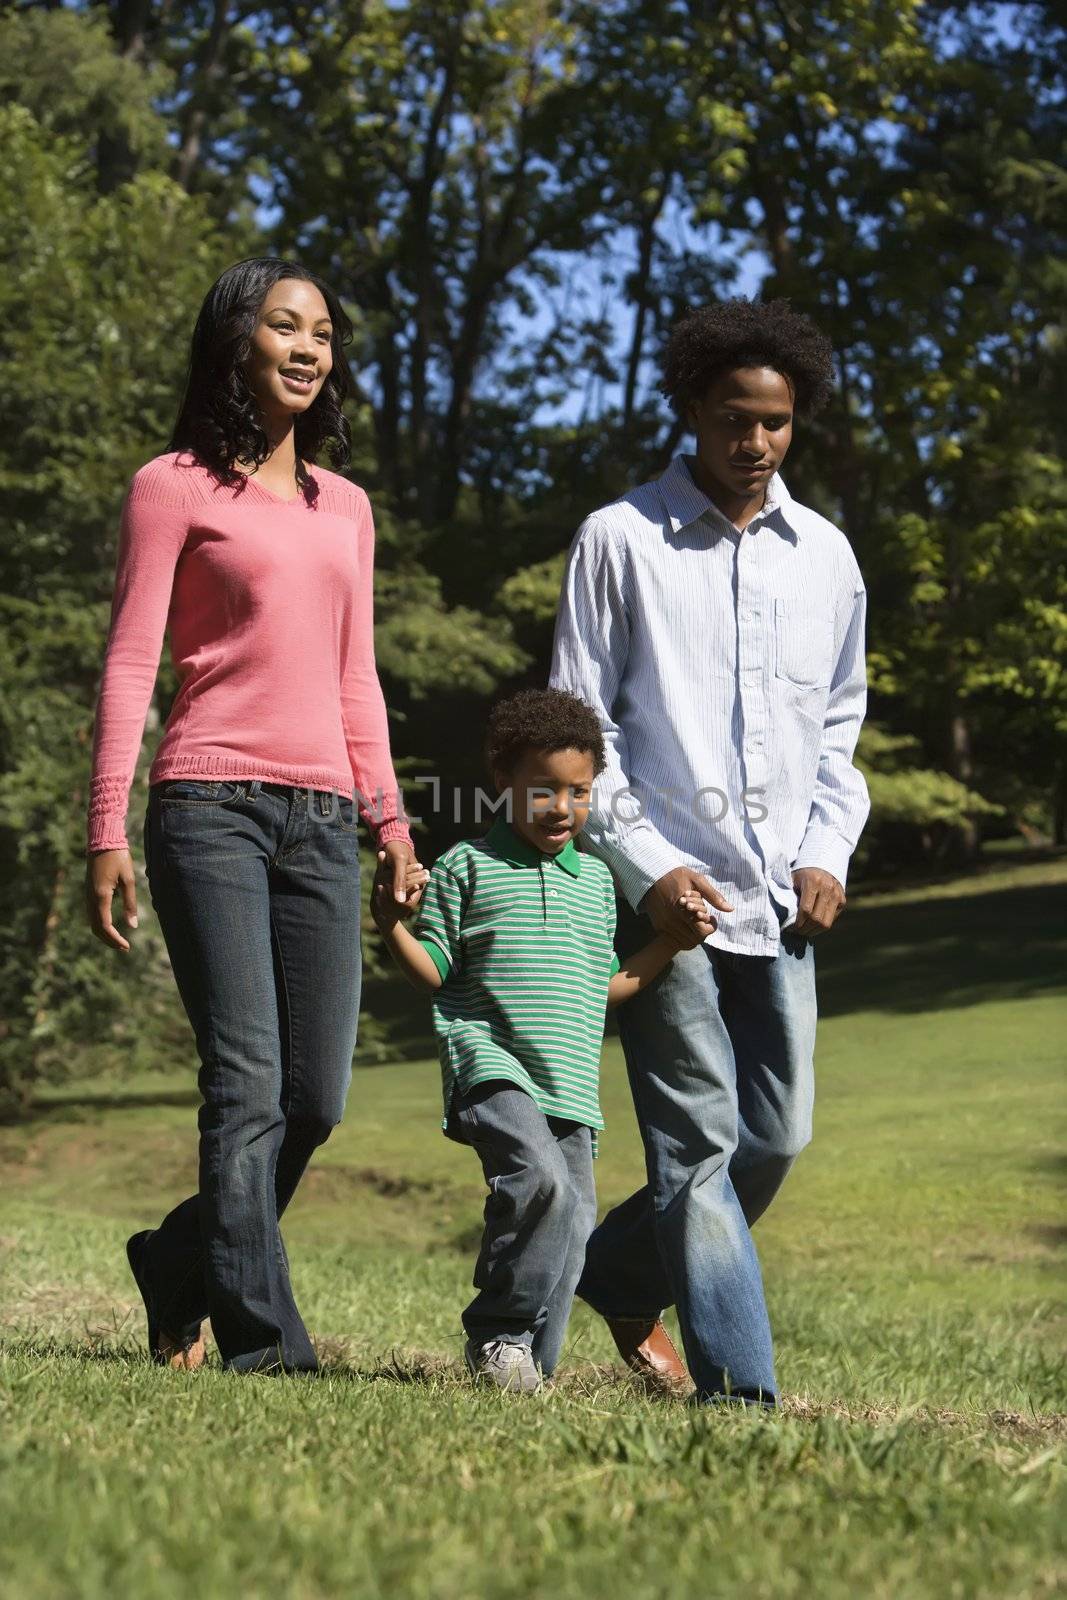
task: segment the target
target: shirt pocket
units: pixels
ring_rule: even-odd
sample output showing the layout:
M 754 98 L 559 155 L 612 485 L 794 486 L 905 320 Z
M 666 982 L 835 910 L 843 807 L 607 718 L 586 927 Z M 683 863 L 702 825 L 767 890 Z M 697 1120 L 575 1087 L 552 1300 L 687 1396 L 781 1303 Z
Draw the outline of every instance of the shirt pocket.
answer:
M 775 675 L 779 679 L 804 688 L 826 688 L 831 682 L 833 653 L 833 620 L 824 609 L 776 596 L 774 604 L 774 631 Z

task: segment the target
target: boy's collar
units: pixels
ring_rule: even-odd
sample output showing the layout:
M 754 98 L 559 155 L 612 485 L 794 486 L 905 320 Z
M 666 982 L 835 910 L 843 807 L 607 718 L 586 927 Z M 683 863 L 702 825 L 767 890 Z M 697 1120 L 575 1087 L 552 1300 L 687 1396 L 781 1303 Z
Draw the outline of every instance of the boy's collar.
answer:
M 543 859 L 557 865 L 577 879 L 580 873 L 581 859 L 573 838 L 569 839 L 563 849 L 557 853 L 542 852 L 517 833 L 502 815 L 493 822 L 485 838 L 499 854 L 513 866 L 540 866 Z

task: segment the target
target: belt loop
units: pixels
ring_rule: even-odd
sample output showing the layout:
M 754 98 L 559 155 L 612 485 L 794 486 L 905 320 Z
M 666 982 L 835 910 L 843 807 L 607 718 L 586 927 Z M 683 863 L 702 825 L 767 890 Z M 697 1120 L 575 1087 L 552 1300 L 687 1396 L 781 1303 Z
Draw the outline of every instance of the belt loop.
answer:
M 332 791 L 324 790 L 318 791 L 319 813 L 324 818 L 332 818 L 334 810 L 334 795 Z
M 259 795 L 262 783 L 261 779 L 256 778 L 250 782 L 247 793 L 249 801 L 255 801 Z

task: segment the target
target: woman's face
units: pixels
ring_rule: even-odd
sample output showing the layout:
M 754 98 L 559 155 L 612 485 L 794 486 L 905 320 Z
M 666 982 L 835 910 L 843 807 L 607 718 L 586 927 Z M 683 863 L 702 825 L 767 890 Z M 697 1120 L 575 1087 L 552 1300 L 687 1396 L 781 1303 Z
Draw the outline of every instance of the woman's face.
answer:
M 294 414 L 310 409 L 332 367 L 331 322 L 327 306 L 318 288 L 305 280 L 283 279 L 272 286 L 259 309 L 244 372 L 265 420 L 284 421 Z

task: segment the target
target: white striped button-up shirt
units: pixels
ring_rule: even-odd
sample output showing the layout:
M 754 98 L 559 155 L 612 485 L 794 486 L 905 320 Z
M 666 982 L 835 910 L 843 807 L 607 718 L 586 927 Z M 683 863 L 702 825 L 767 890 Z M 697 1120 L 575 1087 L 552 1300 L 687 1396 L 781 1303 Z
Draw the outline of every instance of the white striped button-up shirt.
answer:
M 584 840 L 613 870 L 618 886 L 635 909 L 653 881 L 681 865 L 704 872 L 735 907 L 720 914 L 711 944 L 743 954 L 774 955 L 798 908 L 791 873 L 802 866 L 823 868 L 844 884 L 849 860 L 869 811 L 866 784 L 851 761 L 866 705 L 864 649 L 865 592 L 858 565 L 844 535 L 820 515 L 794 501 L 776 474 L 762 510 L 741 534 L 697 486 L 681 455 L 662 475 L 585 519 L 570 550 L 556 630 L 551 684 L 576 694 L 596 710 L 604 731 L 608 765 L 596 782 Z

